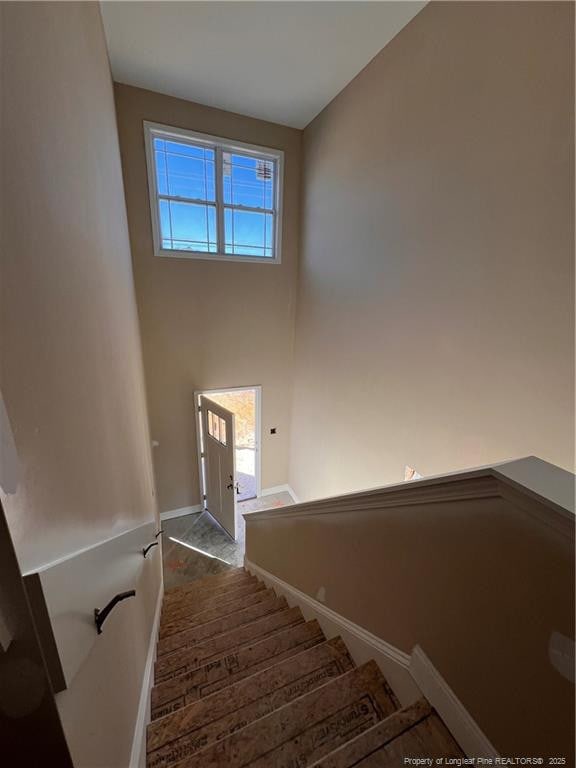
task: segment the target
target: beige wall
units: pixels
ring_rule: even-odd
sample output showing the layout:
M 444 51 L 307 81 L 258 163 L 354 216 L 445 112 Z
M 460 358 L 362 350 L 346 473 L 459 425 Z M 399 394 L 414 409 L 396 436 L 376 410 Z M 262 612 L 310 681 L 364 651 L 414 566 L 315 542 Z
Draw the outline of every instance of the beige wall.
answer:
M 290 483 L 300 497 L 306 499 L 402 480 L 405 463 L 426 475 L 533 454 L 569 469 L 573 464 L 573 191 L 572 186 L 573 8 L 571 3 L 448 3 L 430 3 L 304 131 L 302 238 L 296 337 Z
M 249 385 L 262 385 L 262 486 L 267 487 L 287 483 L 287 471 L 291 390 L 294 299 L 297 266 L 300 150 L 300 131 L 124 85 L 116 85 L 116 99 L 134 270 L 143 344 L 152 439 L 159 441 L 154 457 L 160 509 L 165 511 L 199 503 L 193 391 L 197 390 Z M 153 249 L 142 121 L 147 120 L 283 150 L 285 154 L 284 218 L 281 266 L 155 257 Z M 270 435 L 270 427 L 277 427 L 277 435 Z
M 1 339 L 1 386 L 23 472 L 18 492 L 6 500 L 6 512 L 23 571 L 32 569 L 154 517 L 155 511 L 142 366 L 111 79 L 97 4 L 7 3 L 5 9 L 3 52 L 3 211 Z
M 331 503 L 327 501 L 250 515 L 247 524 L 247 559 L 313 598 L 322 593 L 324 605 L 409 655 L 418 643 L 500 755 L 508 756 L 566 756 L 568 765 L 573 765 L 574 733 L 574 685 L 552 666 L 548 648 L 554 632 L 574 638 L 574 514 L 558 515 L 546 505 L 494 478 L 491 472 L 478 472 L 469 480 L 456 476 L 440 482 L 420 481 L 410 486 L 390 487 L 363 497 L 351 495 Z
M 140 346 L 112 86 L 98 3 L 2 3 L 2 142 L 3 213 L 1 277 L 1 388 L 14 433 L 22 471 L 18 491 L 3 501 L 22 570 L 32 570 L 155 518 L 156 512 Z M 100 641 L 62 697 L 60 712 L 77 767 L 127 768 L 154 608 L 161 578 L 158 558 L 138 583 L 138 596 L 128 611 L 111 617 L 106 640 Z M 88 596 L 84 605 L 85 621 L 92 621 L 95 606 Z M 113 596 L 110 573 L 102 573 L 102 584 L 109 584 Z M 86 583 L 87 596 L 95 585 Z M 107 689 L 95 690 L 104 681 Z

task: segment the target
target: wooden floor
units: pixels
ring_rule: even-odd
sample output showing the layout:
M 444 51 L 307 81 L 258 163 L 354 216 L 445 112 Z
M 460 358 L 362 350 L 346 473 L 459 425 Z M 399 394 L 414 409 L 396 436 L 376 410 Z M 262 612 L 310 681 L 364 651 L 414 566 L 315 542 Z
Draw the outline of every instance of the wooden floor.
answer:
M 356 667 L 341 638 L 326 639 L 316 621 L 306 622 L 298 608 L 290 608 L 285 600 L 240 568 L 231 568 L 166 591 L 160 627 L 151 710 L 153 719 L 147 730 L 147 768 L 245 768 L 305 768 L 309 766 L 335 768 L 402 766 L 404 757 L 463 757 L 462 752 L 436 713 L 424 699 L 402 709 L 374 661 Z

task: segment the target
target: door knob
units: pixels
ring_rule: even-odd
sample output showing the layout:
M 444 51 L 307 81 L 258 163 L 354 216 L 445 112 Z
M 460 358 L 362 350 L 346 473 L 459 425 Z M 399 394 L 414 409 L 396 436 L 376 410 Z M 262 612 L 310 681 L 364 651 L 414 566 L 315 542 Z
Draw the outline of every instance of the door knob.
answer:
M 230 480 L 231 482 L 225 487 L 230 490 L 235 489 L 237 495 L 240 495 L 239 484 L 238 482 L 234 483 L 233 478 L 230 474 Z

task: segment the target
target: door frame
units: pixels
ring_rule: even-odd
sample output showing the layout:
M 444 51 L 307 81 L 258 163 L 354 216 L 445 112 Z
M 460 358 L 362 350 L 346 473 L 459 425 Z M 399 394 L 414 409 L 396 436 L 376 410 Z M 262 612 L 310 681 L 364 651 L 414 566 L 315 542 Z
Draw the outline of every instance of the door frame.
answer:
M 222 394 L 230 392 L 255 391 L 255 437 L 256 447 L 255 451 L 256 497 L 261 497 L 261 463 L 262 441 L 261 416 L 262 385 L 252 385 L 250 386 L 222 387 L 194 391 L 194 407 L 197 443 L 198 471 L 200 494 L 200 509 L 205 510 L 206 493 L 204 473 L 203 469 L 202 442 L 204 438 L 201 415 L 199 409 L 199 398 L 203 395 L 210 398 L 210 394 Z

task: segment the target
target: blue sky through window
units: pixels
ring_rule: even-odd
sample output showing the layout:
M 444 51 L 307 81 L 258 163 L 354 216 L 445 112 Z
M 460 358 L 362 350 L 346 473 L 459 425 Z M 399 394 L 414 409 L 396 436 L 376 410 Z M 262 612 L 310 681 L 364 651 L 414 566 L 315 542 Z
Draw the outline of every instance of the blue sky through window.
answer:
M 222 150 L 220 165 L 218 165 L 215 148 L 156 137 L 153 140 L 157 190 L 161 248 L 168 250 L 182 250 L 266 258 L 274 258 L 274 214 L 276 175 L 276 163 L 272 160 L 231 151 Z M 222 209 L 222 223 L 224 242 L 218 248 L 218 202 Z M 217 200 L 217 167 L 222 172 L 221 187 L 223 200 Z

